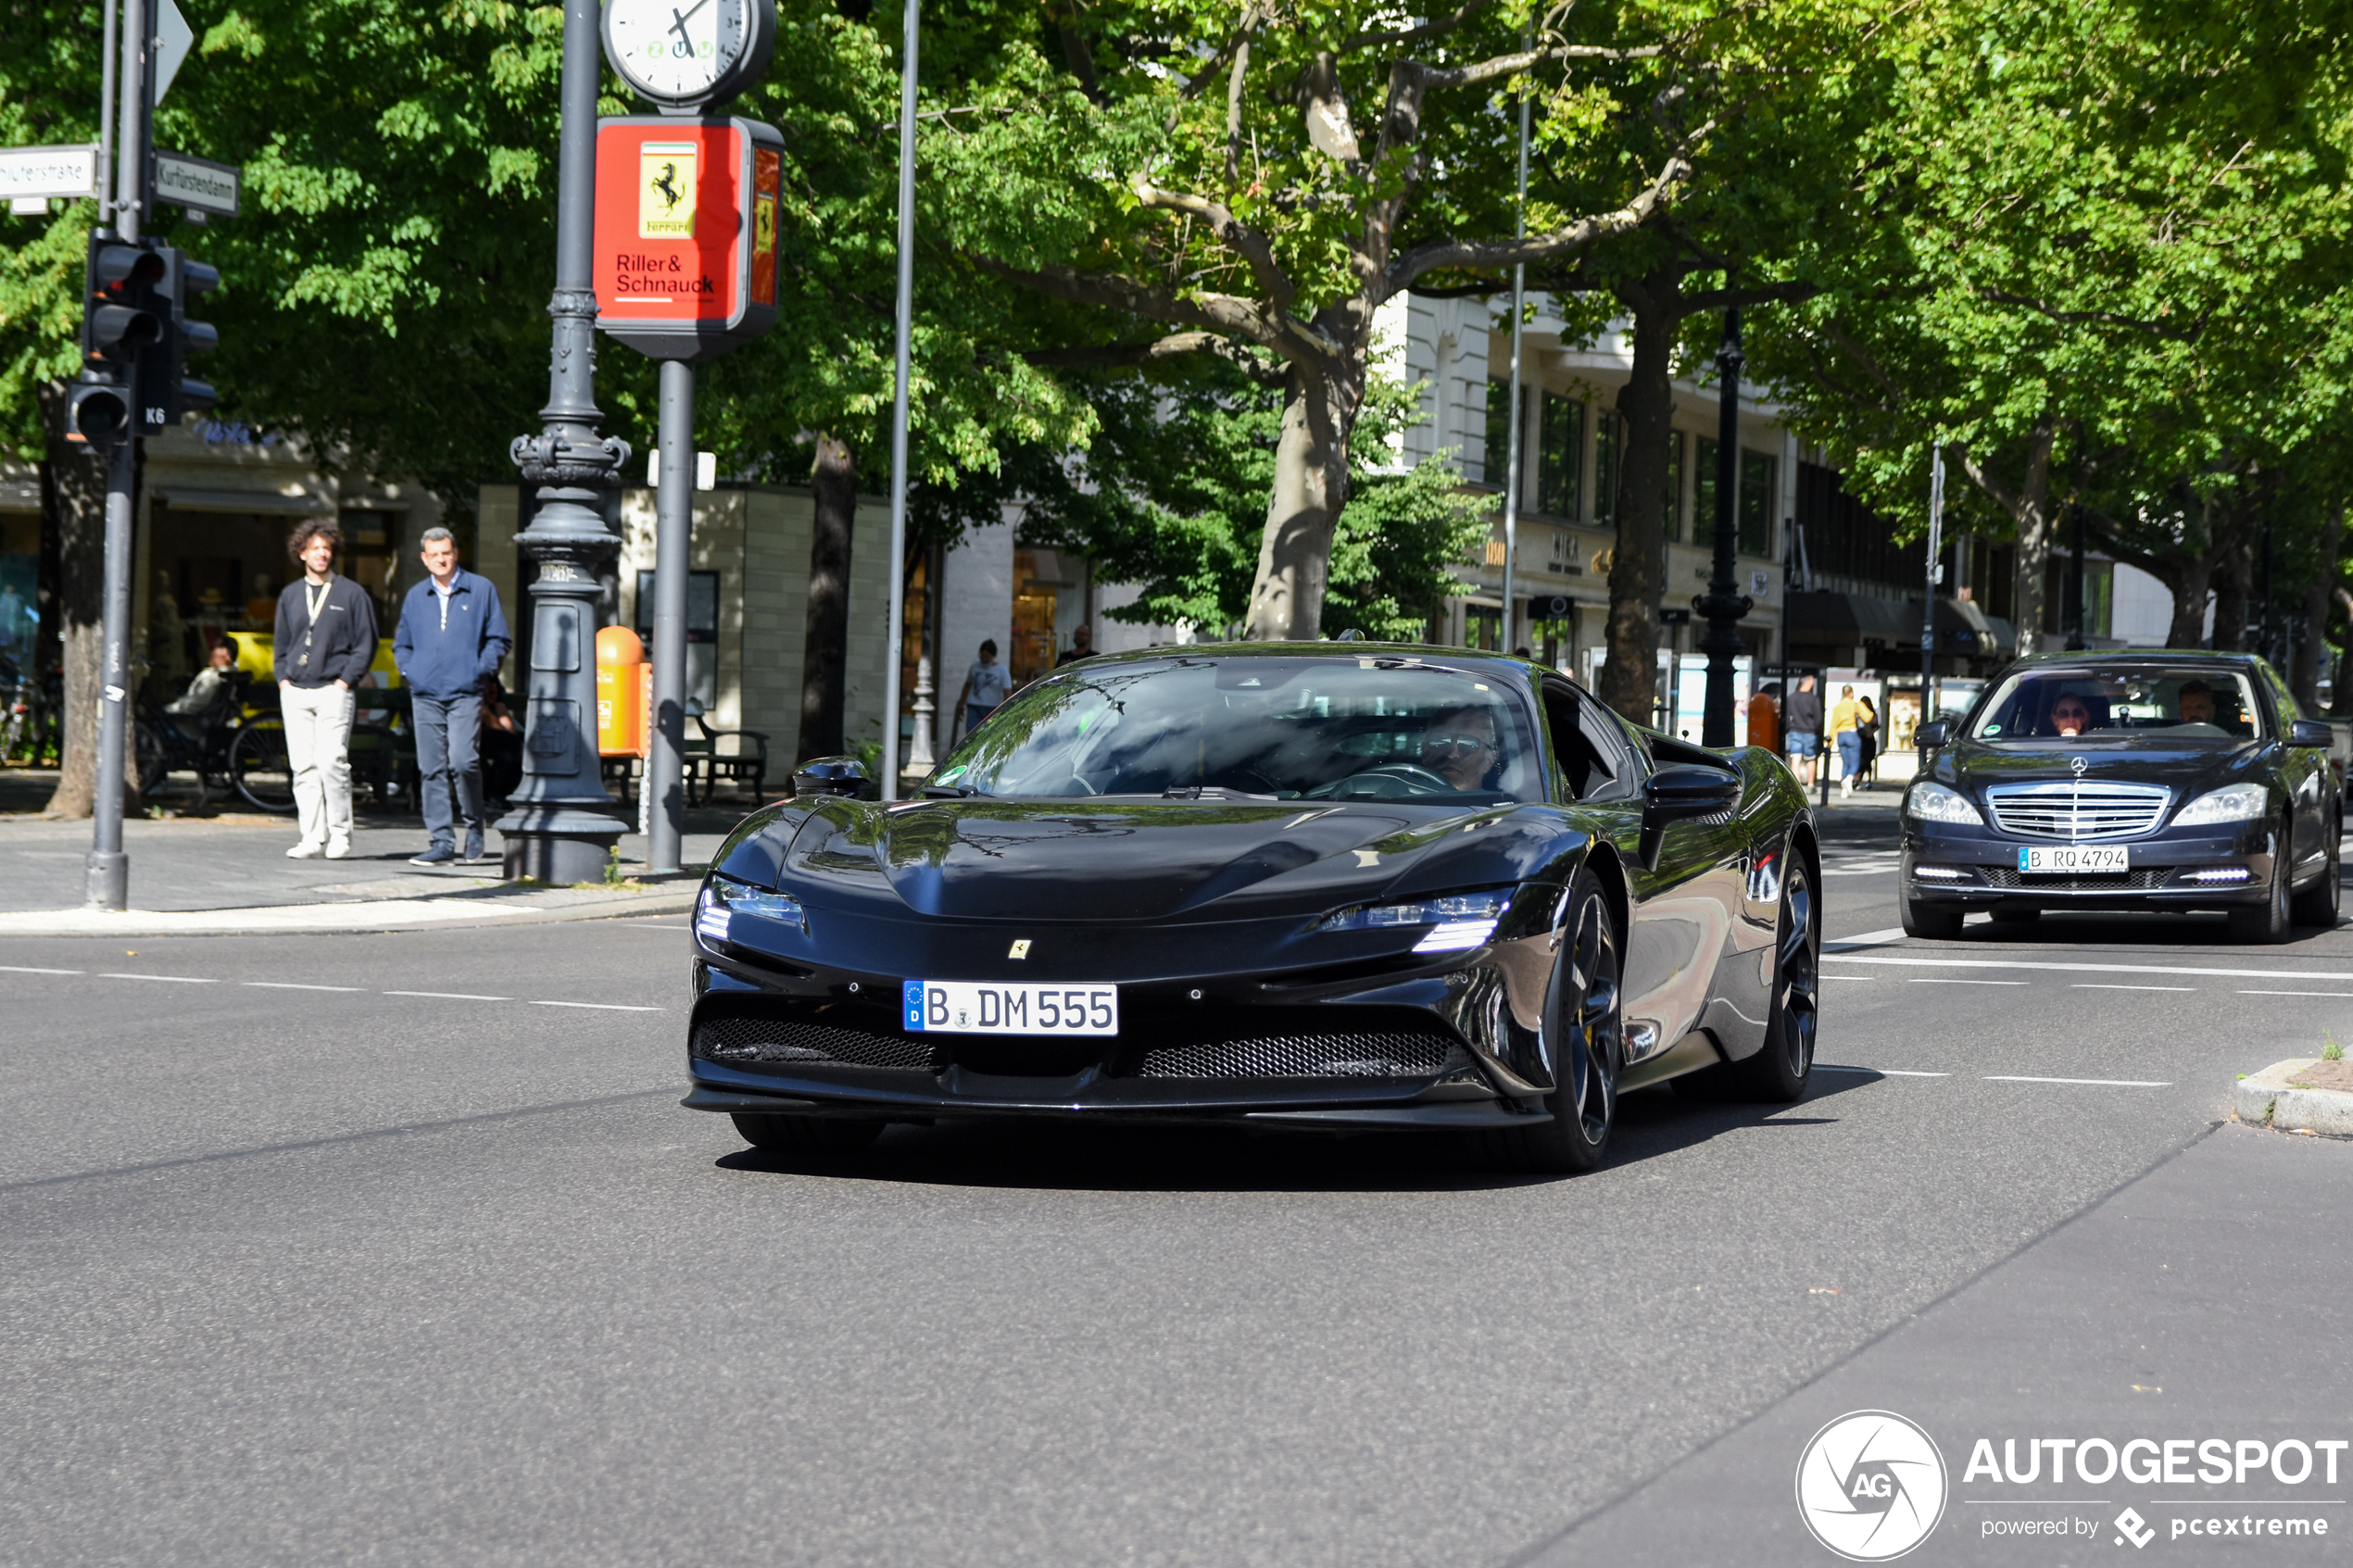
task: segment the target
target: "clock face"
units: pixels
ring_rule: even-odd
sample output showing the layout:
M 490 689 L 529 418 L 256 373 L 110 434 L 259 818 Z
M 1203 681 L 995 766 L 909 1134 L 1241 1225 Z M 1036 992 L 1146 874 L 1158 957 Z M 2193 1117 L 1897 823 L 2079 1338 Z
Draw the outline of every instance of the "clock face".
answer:
M 709 96 L 742 60 L 750 41 L 750 6 L 757 0 L 609 0 L 605 25 L 608 56 L 615 68 L 641 95 L 665 103 L 691 103 Z

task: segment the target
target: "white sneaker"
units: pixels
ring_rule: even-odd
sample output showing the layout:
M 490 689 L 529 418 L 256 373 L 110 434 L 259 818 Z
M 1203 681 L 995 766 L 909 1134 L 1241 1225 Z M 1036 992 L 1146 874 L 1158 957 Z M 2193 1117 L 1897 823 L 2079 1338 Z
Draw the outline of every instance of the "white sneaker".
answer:
M 323 852 L 325 859 L 335 860 L 346 859 L 352 857 L 353 851 L 352 847 L 347 843 L 328 846 Z
M 325 852 L 323 846 L 305 842 L 289 848 L 284 852 L 288 859 L 305 859 L 321 858 Z

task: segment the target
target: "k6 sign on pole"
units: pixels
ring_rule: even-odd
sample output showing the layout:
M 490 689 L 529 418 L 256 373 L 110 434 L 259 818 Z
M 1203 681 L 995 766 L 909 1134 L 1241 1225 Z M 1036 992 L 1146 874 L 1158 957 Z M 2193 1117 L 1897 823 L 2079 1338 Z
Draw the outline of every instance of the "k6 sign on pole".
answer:
M 598 131 L 594 282 L 600 331 L 651 358 L 699 363 L 770 331 L 776 318 L 777 238 L 782 137 L 772 126 L 737 118 L 630 117 L 600 120 Z

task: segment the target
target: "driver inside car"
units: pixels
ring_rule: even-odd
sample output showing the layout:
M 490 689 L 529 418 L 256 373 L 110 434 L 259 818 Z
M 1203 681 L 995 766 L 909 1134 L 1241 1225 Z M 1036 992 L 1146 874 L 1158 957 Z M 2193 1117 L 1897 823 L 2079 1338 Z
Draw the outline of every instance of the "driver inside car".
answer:
M 1479 705 L 1443 709 L 1433 717 L 1421 743 L 1421 763 L 1457 791 L 1481 790 L 1495 762 L 1498 749 L 1498 735 L 1493 713 Z
M 2054 735 L 2064 737 L 2078 736 L 2092 726 L 2092 714 L 2087 699 L 2076 694 L 2067 692 L 2054 701 L 2050 713 L 2050 722 Z
M 2177 695 L 2178 722 L 2184 724 L 2216 724 L 2216 701 L 2210 687 L 2202 682 L 2193 680 L 2184 684 Z

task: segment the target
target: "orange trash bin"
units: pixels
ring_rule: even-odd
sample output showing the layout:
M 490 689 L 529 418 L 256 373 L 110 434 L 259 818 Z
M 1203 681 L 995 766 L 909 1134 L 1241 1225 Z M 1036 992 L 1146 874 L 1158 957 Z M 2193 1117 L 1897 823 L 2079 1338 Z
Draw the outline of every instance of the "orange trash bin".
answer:
M 645 753 L 644 677 L 645 660 L 642 641 L 635 632 L 623 626 L 607 626 L 596 634 L 597 737 L 600 757 L 642 757 Z

